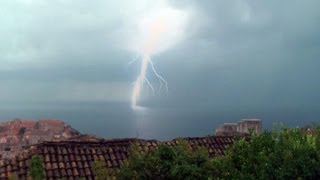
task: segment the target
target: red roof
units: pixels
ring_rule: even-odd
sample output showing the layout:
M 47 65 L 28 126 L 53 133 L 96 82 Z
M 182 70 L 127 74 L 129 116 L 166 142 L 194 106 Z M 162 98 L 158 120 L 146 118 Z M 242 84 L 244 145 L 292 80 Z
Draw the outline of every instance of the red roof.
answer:
M 58 124 L 64 124 L 64 121 L 60 120 L 56 120 L 46 119 L 41 119 L 43 120 L 39 120 L 39 123 L 53 124 L 57 125 Z
M 80 178 L 91 179 L 95 178 L 92 165 L 94 161 L 99 160 L 105 162 L 107 166 L 109 175 L 114 177 L 114 173 L 118 171 L 121 166 L 128 157 L 128 153 L 130 146 L 134 143 L 138 145 L 141 152 L 151 150 L 157 148 L 158 145 L 163 143 L 172 146 L 177 144 L 178 140 L 167 141 L 165 142 L 154 140 L 132 139 L 113 139 L 109 140 L 101 140 L 97 142 L 80 141 L 80 142 L 71 141 L 57 142 L 46 142 L 30 147 L 13 159 L 0 159 L 0 179 L 6 179 L 10 173 L 16 173 L 19 179 L 26 179 L 28 170 L 28 162 L 33 155 L 38 154 L 43 160 L 46 179 L 78 179 Z M 212 137 L 185 138 L 191 148 L 196 149 L 200 147 L 204 147 L 208 149 L 210 156 L 222 155 L 227 146 L 233 143 L 235 139 L 234 137 Z
M 35 124 L 35 122 L 33 121 L 22 121 L 21 124 L 22 127 L 33 127 Z

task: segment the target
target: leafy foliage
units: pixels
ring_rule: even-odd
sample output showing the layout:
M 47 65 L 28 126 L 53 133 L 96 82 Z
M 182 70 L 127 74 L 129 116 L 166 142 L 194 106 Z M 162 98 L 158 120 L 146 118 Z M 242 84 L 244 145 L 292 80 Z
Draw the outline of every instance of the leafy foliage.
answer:
M 179 145 L 173 147 L 164 145 L 160 145 L 157 150 L 153 151 L 149 151 L 141 154 L 138 150 L 138 146 L 134 145 L 130 153 L 129 158 L 127 162 L 122 168 L 118 175 L 118 179 L 197 179 L 201 179 L 209 176 L 208 172 L 211 165 L 209 160 L 209 156 L 206 150 L 200 150 L 194 153 L 191 150 L 184 141 L 179 141 Z
M 143 153 L 139 153 L 137 146 L 134 146 L 130 153 L 128 161 L 122 168 L 118 176 L 119 179 L 320 179 L 320 133 L 319 129 L 312 129 L 312 131 L 304 129 L 291 129 L 281 128 L 280 130 L 271 132 L 265 132 L 260 135 L 252 134 L 249 140 L 240 138 L 231 146 L 226 151 L 224 156 L 209 158 L 207 151 L 203 149 L 193 152 L 188 146 L 186 142 L 182 141 L 178 146 L 172 147 L 164 145 L 159 146 L 156 150 Z
M 95 176 L 96 179 L 99 180 L 106 180 L 108 179 L 108 175 L 106 165 L 104 161 L 95 161 L 93 165 L 93 169 Z
M 283 129 L 278 133 L 266 132 L 260 135 L 252 135 L 250 142 L 244 141 L 243 139 L 236 142 L 227 152 L 225 156 L 214 159 L 214 166 L 219 173 L 216 175 L 222 178 L 253 179 L 316 179 L 320 177 L 320 156 L 319 131 L 315 131 L 312 135 L 302 129 Z
M 18 180 L 18 177 L 16 173 L 13 173 L 8 176 L 8 180 Z
M 42 160 L 39 156 L 35 155 L 34 155 L 31 160 L 29 167 L 29 176 L 34 180 L 40 180 L 44 179 L 44 169 L 43 165 Z

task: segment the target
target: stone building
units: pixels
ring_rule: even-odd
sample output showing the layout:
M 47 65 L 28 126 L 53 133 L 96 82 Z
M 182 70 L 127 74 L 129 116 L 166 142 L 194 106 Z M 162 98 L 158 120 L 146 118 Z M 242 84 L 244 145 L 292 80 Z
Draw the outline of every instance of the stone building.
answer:
M 36 144 L 44 141 L 51 141 L 53 137 L 52 132 L 50 131 L 44 131 L 36 130 L 38 131 L 33 131 L 27 134 L 26 134 L 25 138 L 27 142 L 28 145 Z
M 65 127 L 65 123 L 63 121 L 59 120 L 39 120 L 38 123 L 37 128 L 42 130 L 45 131 L 50 130 L 54 132 L 54 133 L 58 133 L 63 131 Z
M 238 126 L 238 124 L 236 123 L 224 123 L 224 124 L 220 126 L 220 127 L 216 129 L 216 133 L 215 133 L 216 135 L 225 136 L 230 136 L 234 135 L 235 132 L 237 132 Z
M 216 129 L 215 134 L 215 135 L 220 136 L 230 136 L 242 134 L 249 134 L 251 131 L 257 134 L 260 134 L 262 131 L 262 121 L 259 119 L 243 119 L 237 123 L 226 123 L 222 124 L 219 128 Z
M 237 130 L 238 132 L 245 133 L 250 133 L 251 130 L 257 134 L 260 134 L 262 131 L 262 121 L 259 119 L 243 119 L 238 123 Z

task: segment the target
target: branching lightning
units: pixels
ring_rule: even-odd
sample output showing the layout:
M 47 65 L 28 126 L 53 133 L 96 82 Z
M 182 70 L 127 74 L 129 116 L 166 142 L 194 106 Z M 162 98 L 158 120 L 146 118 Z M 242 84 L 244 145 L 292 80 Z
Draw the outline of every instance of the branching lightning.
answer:
M 164 77 L 157 72 L 155 65 L 152 61 L 151 56 L 173 46 L 173 45 L 183 38 L 183 31 L 187 18 L 187 13 L 180 10 L 174 9 L 169 7 L 165 5 L 166 7 L 162 9 L 161 8 L 156 12 L 153 11 L 154 14 L 149 16 L 143 16 L 143 18 L 140 22 L 141 34 L 142 39 L 136 39 L 137 41 L 142 43 L 137 50 L 138 54 L 139 55 L 129 62 L 129 65 L 141 58 L 140 71 L 136 80 L 134 83 L 132 92 L 131 101 L 131 107 L 135 110 L 138 106 L 138 102 L 145 85 L 148 93 L 150 88 L 152 92 L 152 95 L 155 95 L 156 90 L 149 78 L 154 77 L 158 78 L 159 82 L 159 89 L 157 89 L 160 96 L 163 86 L 167 95 L 169 91 L 168 84 Z M 148 76 L 148 68 L 149 66 L 153 76 Z
M 153 86 L 148 79 L 149 78 L 145 78 L 146 84 L 147 82 L 148 87 L 150 87 L 152 91 L 152 94 L 155 95 L 155 91 Z
M 160 92 L 162 87 L 162 83 L 164 83 L 166 88 L 166 92 L 168 93 L 168 89 L 169 90 L 167 81 L 160 75 L 159 75 L 154 66 L 153 62 L 149 59 L 149 62 L 153 71 L 155 75 L 159 78 L 160 82 L 159 92 Z
M 140 73 L 137 79 L 134 83 L 134 86 L 132 94 L 132 108 L 135 108 L 137 105 L 137 103 L 144 85 L 145 83 L 152 91 L 152 95 L 155 95 L 155 90 L 153 86 L 146 76 L 147 74 L 148 63 L 149 64 L 151 65 L 152 71 L 157 78 L 159 78 L 160 83 L 159 92 L 160 93 L 162 87 L 162 83 L 164 83 L 166 88 L 166 92 L 168 93 L 168 84 L 166 80 L 157 72 L 152 61 L 151 60 L 149 56 L 144 56 L 142 60 L 141 69 L 140 68 Z

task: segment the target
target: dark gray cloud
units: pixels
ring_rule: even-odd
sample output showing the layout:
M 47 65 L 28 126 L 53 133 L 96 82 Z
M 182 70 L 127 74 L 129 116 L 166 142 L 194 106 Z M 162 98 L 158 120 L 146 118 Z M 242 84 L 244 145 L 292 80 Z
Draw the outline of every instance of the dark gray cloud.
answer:
M 320 70 L 318 72 L 320 51 L 320 14 L 318 10 L 320 2 L 316 0 L 300 1 L 247 1 L 243 0 L 225 1 L 168 1 L 172 6 L 182 9 L 191 9 L 193 13 L 186 31 L 186 38 L 175 46 L 153 57 L 158 70 L 167 78 L 170 89 L 169 96 L 143 97 L 150 105 L 193 106 L 221 109 L 228 108 L 250 109 L 255 108 L 298 108 L 315 109 L 320 107 Z M 142 1 L 138 4 L 132 1 L 117 1 L 113 2 L 97 1 L 50 1 L 46 2 L 29 0 L 0 1 L 0 60 L 3 64 L 0 68 L 0 81 L 2 85 L 0 92 L 0 98 L 5 101 L 29 103 L 36 101 L 46 102 L 61 101 L 102 101 L 129 102 L 130 91 L 137 72 L 138 64 L 126 65 L 135 55 L 124 47 L 127 41 L 128 35 L 133 35 L 129 27 L 133 14 L 154 5 L 147 1 Z

